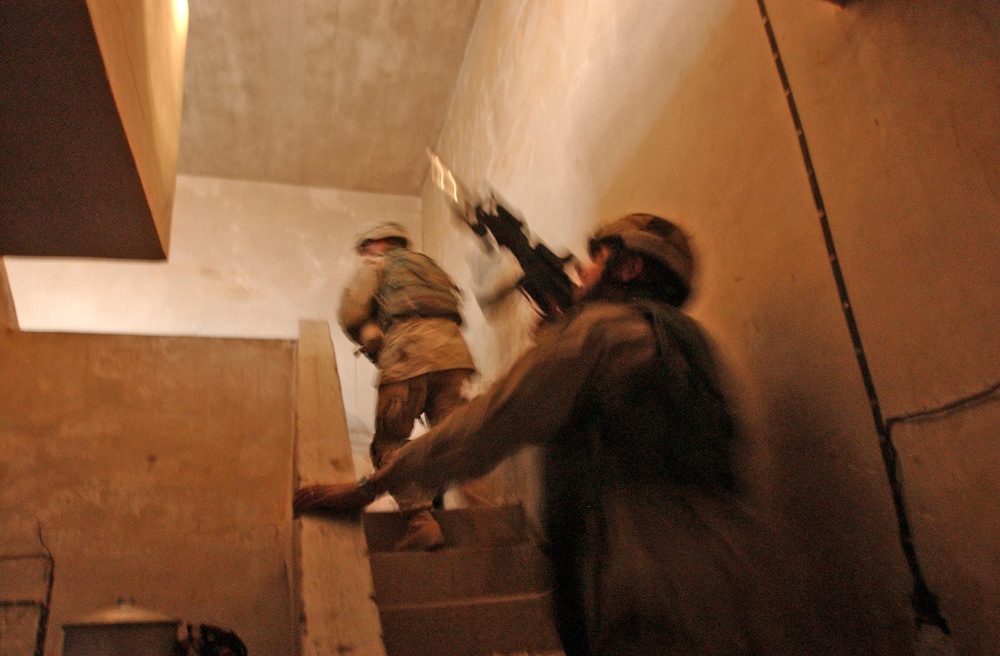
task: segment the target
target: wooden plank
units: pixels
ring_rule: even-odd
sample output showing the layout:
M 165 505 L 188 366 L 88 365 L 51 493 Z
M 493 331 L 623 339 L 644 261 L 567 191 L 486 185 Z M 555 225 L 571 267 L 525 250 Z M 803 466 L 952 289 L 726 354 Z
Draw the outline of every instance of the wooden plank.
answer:
M 7 276 L 3 258 L 0 258 L 0 331 L 5 330 L 18 330 L 19 326 L 16 315 L 15 307 Z
M 303 517 L 296 520 L 296 591 L 294 598 L 299 605 L 300 637 L 299 653 L 305 656 L 326 656 L 337 654 L 385 656 L 379 614 L 373 599 L 372 578 L 360 516 L 347 518 Z M 297 366 L 297 432 L 294 460 L 298 484 L 351 482 L 355 475 L 337 366 L 328 324 L 322 321 L 301 321 Z
M 186 52 L 188 17 L 187 3 L 156 0 L 86 0 L 111 89 L 164 253 L 168 252 L 179 148 L 182 109 L 184 65 Z

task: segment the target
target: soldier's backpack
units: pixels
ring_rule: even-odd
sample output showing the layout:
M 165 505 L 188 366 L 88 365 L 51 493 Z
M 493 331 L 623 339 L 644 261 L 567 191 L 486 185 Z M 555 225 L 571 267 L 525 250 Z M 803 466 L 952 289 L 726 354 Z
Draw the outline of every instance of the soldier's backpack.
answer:
M 448 275 L 430 258 L 420 253 L 406 249 L 399 248 L 390 250 L 385 254 L 386 264 L 381 277 L 381 282 L 376 298 L 378 320 L 385 330 L 395 321 L 412 317 L 445 317 L 461 323 L 459 291 Z

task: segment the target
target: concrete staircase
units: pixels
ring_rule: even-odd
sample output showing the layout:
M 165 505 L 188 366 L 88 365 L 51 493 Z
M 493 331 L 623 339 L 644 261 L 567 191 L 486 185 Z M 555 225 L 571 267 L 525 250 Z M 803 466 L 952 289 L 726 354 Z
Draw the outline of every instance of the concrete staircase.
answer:
M 406 525 L 399 513 L 366 512 L 363 521 L 369 551 L 376 602 L 379 609 L 387 656 L 467 656 L 505 654 L 562 654 L 552 619 L 550 575 L 545 557 L 531 537 L 520 505 L 494 508 L 471 508 L 433 511 L 445 535 L 445 548 L 431 552 L 391 552 L 392 545 L 403 533 Z

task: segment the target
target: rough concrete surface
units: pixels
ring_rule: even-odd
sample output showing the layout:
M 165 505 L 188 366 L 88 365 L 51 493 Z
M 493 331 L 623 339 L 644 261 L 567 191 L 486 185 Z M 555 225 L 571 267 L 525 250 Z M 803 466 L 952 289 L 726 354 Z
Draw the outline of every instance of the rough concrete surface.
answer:
M 294 343 L 283 341 L 238 340 L 13 332 L 0 342 L 0 493 L 0 517 L 4 549 L 45 546 L 54 560 L 54 583 L 46 654 L 59 654 L 64 623 L 113 605 L 119 596 L 132 596 L 138 605 L 187 622 L 214 624 L 234 629 L 253 652 L 290 656 L 294 645 L 289 590 L 291 455 L 294 412 L 293 399 Z

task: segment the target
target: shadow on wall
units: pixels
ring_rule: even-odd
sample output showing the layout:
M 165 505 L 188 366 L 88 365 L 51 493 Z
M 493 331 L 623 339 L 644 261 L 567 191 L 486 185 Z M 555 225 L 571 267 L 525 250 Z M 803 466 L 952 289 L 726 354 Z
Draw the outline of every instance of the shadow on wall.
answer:
M 735 3 L 670 101 L 601 197 L 597 214 L 605 219 L 636 211 L 650 211 L 676 220 L 692 233 L 701 264 L 693 308 L 715 339 L 733 352 L 723 352 L 723 360 L 741 362 L 739 387 L 752 387 L 744 397 L 758 400 L 759 407 L 743 409 L 762 430 L 748 436 L 753 457 L 768 457 L 767 466 L 748 467 L 768 480 L 750 481 L 751 489 L 769 489 L 775 498 L 776 528 L 792 537 L 814 566 L 817 614 L 825 616 L 840 636 L 853 636 L 852 653 L 909 654 L 912 622 L 907 606 L 908 584 L 892 516 L 891 497 L 879 460 L 878 445 L 844 323 L 796 141 L 759 13 L 754 3 Z

